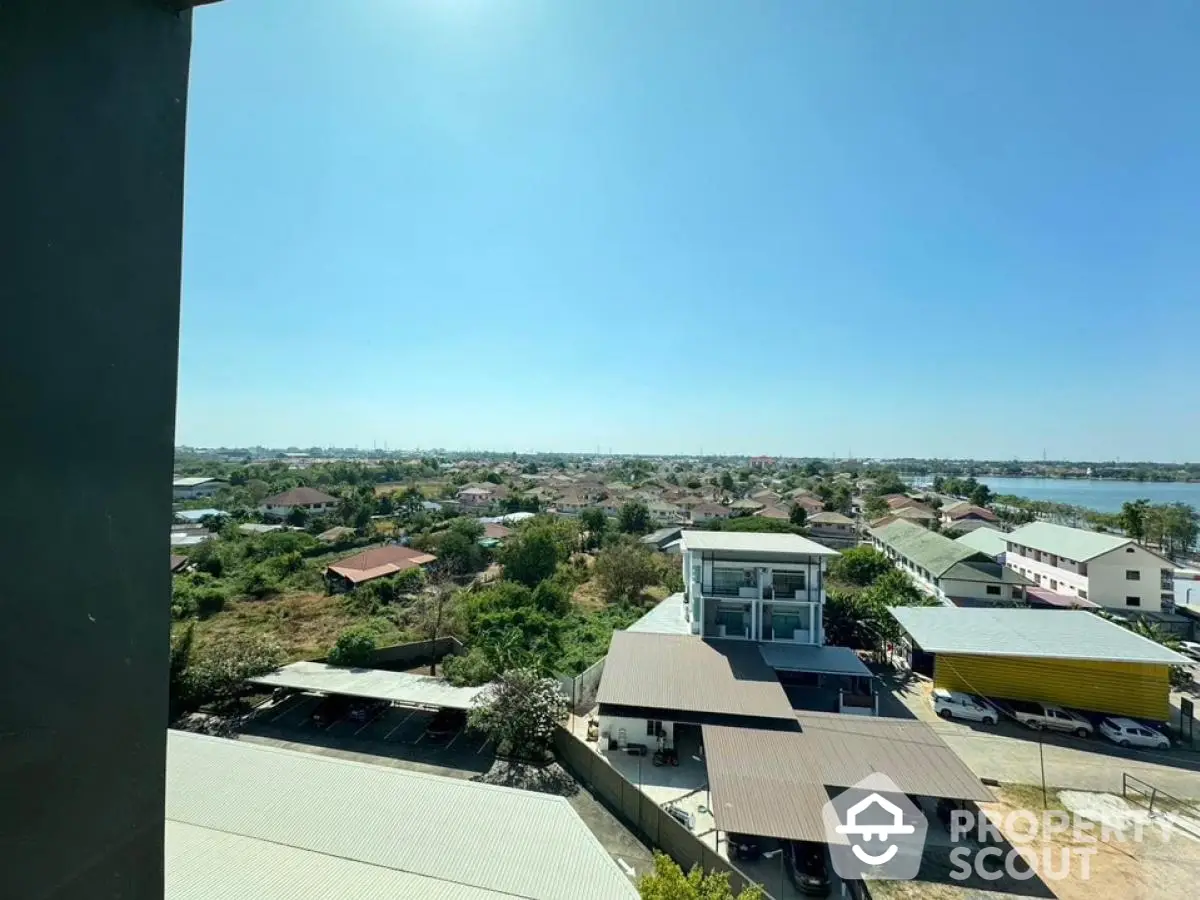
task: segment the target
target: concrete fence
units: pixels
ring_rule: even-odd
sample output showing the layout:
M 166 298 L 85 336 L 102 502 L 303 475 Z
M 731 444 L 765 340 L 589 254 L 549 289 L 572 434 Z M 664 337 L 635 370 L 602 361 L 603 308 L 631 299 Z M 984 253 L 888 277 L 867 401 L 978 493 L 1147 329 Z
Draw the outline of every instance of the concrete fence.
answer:
M 560 687 L 570 703 L 570 707 L 575 714 L 582 715 L 591 710 L 595 703 L 605 664 L 606 657 L 601 659 L 583 672 L 576 676 L 560 676 L 558 680 Z
M 670 857 L 686 872 L 696 865 L 706 871 L 727 872 L 735 894 L 754 882 L 729 861 L 721 856 L 668 814 L 589 747 L 564 728 L 558 727 L 555 736 L 555 747 L 561 764 L 586 786 L 632 831 L 646 844 L 659 849 Z
M 434 660 L 441 661 L 445 656 L 458 654 L 463 651 L 463 645 L 457 638 L 450 636 L 431 641 L 427 640 L 406 643 L 375 649 L 367 667 L 405 669 L 422 665 L 427 665 Z

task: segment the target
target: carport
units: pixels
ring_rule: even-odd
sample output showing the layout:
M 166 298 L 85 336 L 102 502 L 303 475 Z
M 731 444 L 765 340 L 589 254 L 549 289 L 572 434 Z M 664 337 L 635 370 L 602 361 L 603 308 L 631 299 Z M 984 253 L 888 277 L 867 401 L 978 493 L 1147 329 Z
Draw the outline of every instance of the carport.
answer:
M 444 709 L 469 710 L 475 699 L 488 686 L 456 687 L 441 678 L 416 674 L 373 669 L 349 669 L 316 662 L 300 661 L 283 667 L 271 673 L 250 679 L 252 683 L 268 687 L 391 702 L 398 705 Z

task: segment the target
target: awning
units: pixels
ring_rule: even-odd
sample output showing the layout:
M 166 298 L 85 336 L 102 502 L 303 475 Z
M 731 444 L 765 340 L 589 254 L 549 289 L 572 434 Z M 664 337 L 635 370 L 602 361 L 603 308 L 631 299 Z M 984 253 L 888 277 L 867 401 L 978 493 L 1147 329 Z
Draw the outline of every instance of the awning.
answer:
M 1099 604 L 1083 598 L 1060 593 L 1043 588 L 1030 586 L 1026 588 L 1027 599 L 1035 605 L 1043 605 L 1058 608 L 1099 608 Z
M 372 669 L 353 669 L 306 661 L 301 661 L 283 667 L 266 675 L 248 680 L 253 683 L 274 688 L 283 688 L 395 702 L 404 705 L 467 710 L 472 707 L 473 700 L 487 687 L 456 687 L 440 678 L 415 674 Z

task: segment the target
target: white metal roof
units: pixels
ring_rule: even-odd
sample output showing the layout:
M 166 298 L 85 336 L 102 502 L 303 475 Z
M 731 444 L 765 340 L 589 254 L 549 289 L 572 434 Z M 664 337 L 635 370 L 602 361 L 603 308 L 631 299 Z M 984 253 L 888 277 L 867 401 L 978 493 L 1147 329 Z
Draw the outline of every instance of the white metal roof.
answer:
M 188 477 L 175 478 L 173 481 L 173 487 L 196 487 L 207 483 L 220 481 L 221 480 L 213 477 L 190 476 Z
M 923 650 L 932 653 L 1110 661 L 1150 664 L 1188 664 L 1190 660 L 1158 643 L 1085 610 L 1056 610 L 950 607 L 901 607 L 888 610 Z
M 277 687 L 390 701 L 407 705 L 462 709 L 470 709 L 475 698 L 485 687 L 455 687 L 442 679 L 423 675 L 372 669 L 352 669 L 308 661 L 299 661 L 285 666 L 271 673 L 250 680 L 254 683 L 270 687 Z
M 1045 522 L 1034 522 L 1019 527 L 1005 537 L 1007 541 L 1077 561 L 1086 561 L 1131 543 L 1130 538 Z
M 796 534 L 706 531 L 684 530 L 681 539 L 685 550 L 729 551 L 733 552 L 830 556 L 839 555 L 837 551 Z
M 166 900 L 357 900 L 364 897 L 419 897 L 434 900 L 605 900 L 638 896 L 633 885 L 563 797 L 429 775 L 219 738 L 169 731 L 166 818 Z
M 675 593 L 662 600 L 626 629 L 626 631 L 687 635 L 692 633 L 691 625 L 685 615 L 686 597 L 681 593 Z

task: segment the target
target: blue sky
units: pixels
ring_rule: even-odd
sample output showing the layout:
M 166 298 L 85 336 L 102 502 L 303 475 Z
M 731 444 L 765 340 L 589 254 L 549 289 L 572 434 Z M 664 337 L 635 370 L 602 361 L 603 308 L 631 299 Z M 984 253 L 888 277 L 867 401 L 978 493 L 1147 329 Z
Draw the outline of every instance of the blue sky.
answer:
M 843 455 L 1200 459 L 1194 340 L 1200 321 L 1200 80 L 1200 6 L 1080 2 L 916 3 L 690 0 L 231 0 L 196 11 L 190 100 L 177 442 L 198 445 L 311 445 Z

